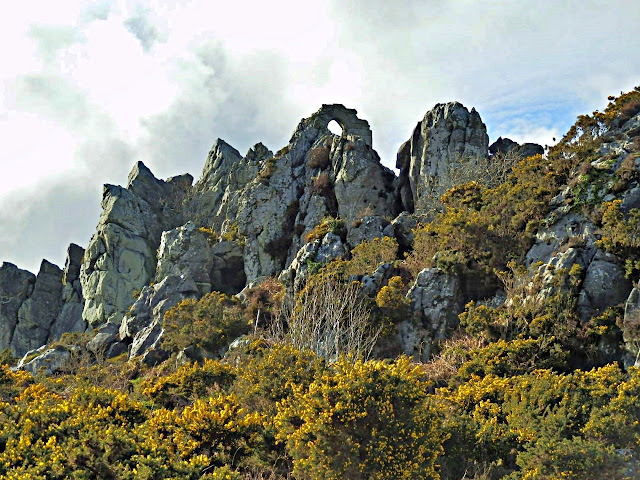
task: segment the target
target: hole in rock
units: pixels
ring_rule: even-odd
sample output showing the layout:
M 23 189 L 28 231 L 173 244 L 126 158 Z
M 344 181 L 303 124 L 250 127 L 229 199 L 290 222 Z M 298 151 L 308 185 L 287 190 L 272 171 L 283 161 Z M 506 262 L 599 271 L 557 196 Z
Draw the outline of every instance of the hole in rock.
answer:
M 327 127 L 331 133 L 338 136 L 342 136 L 343 130 L 339 123 L 335 120 L 331 120 L 328 124 Z

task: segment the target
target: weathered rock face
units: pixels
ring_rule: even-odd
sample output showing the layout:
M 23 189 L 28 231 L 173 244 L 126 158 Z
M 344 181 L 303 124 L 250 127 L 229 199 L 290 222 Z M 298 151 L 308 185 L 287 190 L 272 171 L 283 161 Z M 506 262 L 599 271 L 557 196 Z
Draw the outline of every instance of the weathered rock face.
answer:
M 109 322 L 118 324 L 126 310 L 133 302 L 133 293 L 154 279 L 156 265 L 155 256 L 162 232 L 180 225 L 182 219 L 181 206 L 186 193 L 185 186 L 191 183 L 186 179 L 170 182 L 156 179 L 144 164 L 138 162 L 130 174 L 127 188 L 110 185 L 104 187 L 102 206 L 103 210 L 97 229 L 88 246 L 81 269 L 80 277 L 85 300 L 83 318 L 93 327 Z
M 15 329 L 18 322 L 18 312 L 22 304 L 32 292 L 36 280 L 36 276 L 26 270 L 22 270 L 10 263 L 4 262 L 0 268 L 0 352 L 10 347 Z
M 16 354 L 20 355 L 31 349 L 39 347 L 46 343 L 52 325 L 59 315 L 62 308 L 62 282 L 63 272 L 55 265 L 47 261 L 43 260 L 31 294 L 22 304 L 18 312 L 18 321 L 11 342 L 11 347 Z
M 488 135 L 484 124 L 474 108 L 470 112 L 461 104 L 457 102 L 438 104 L 426 114 L 422 121 L 418 123 L 410 139 L 401 146 L 398 152 L 396 166 L 400 170 L 396 193 L 403 211 L 423 213 L 426 197 L 434 188 L 438 194 L 444 193 L 444 189 L 439 190 L 439 185 L 448 185 L 450 168 L 460 157 L 486 157 L 488 153 Z
M 578 296 L 577 312 L 583 322 L 603 312 L 608 308 L 621 304 L 626 300 L 632 288 L 631 282 L 625 278 L 624 270 L 619 259 L 612 255 L 602 251 L 591 245 L 571 246 L 564 245 L 550 255 L 542 250 L 540 258 L 546 259 L 538 268 L 535 275 L 542 281 L 542 287 L 539 294 L 544 299 L 560 293 L 571 293 Z M 571 279 L 570 272 L 573 267 L 580 267 Z
M 67 250 L 67 257 L 63 271 L 62 284 L 62 299 L 63 305 L 59 315 L 53 324 L 49 333 L 48 341 L 59 339 L 64 333 L 84 332 L 87 325 L 82 316 L 84 301 L 80 279 L 80 270 L 85 249 L 72 243 Z
M 289 289 L 303 286 L 310 267 L 346 255 L 361 242 L 384 236 L 397 237 L 402 253 L 410 249 L 416 223 L 430 220 L 424 209 L 426 191 L 446 184 L 451 165 L 460 157 L 486 157 L 488 153 L 486 129 L 477 112 L 456 102 L 436 105 L 423 119 L 398 154 L 399 178 L 382 165 L 372 145 L 372 134 L 367 122 L 357 117 L 357 112 L 340 105 L 326 105 L 298 124 L 287 146 L 274 154 L 259 142 L 244 156 L 219 138 L 210 150 L 200 180 L 192 187 L 193 178 L 186 174 L 159 181 L 141 161 L 132 168 L 126 188 L 107 184 L 103 190 L 102 214 L 87 250 L 71 245 L 64 271 L 45 262 L 37 277 L 6 263 L 0 270 L 0 346 L 10 346 L 18 355 L 59 337 L 65 332 L 97 331 L 88 346 L 91 351 L 113 357 L 129 349 L 130 357 L 143 356 L 149 364 L 162 358 L 162 318 L 167 309 L 186 298 L 198 298 L 213 290 L 234 294 L 268 276 L 280 276 Z M 465 287 L 458 279 L 434 270 L 421 274 L 411 293 L 419 320 L 398 326 L 407 354 L 427 353 L 431 341 L 455 323 Z M 585 262 L 585 286 L 585 308 L 601 308 L 603 284 L 618 277 L 608 264 L 592 267 Z M 566 241 L 559 222 L 551 233 L 550 249 L 543 234 L 531 259 L 550 259 Z M 392 268 L 388 265 L 363 280 L 372 295 L 387 280 Z M 343 226 L 323 235 L 313 230 L 328 217 L 339 218 Z M 533 147 L 501 139 L 495 150 L 538 151 Z M 342 135 L 333 135 L 326 126 L 334 119 L 342 126 Z M 58 350 L 46 354 L 53 359 L 67 359 L 69 351 Z M 628 196 L 627 205 L 640 204 L 640 193 Z M 227 239 L 242 236 L 245 241 L 219 241 L 218 233 Z
M 48 349 L 43 345 L 41 348 L 28 352 L 19 363 L 17 367 L 28 371 L 34 375 L 40 372 L 46 375 L 51 375 L 71 366 L 74 361 L 74 355 L 78 353 L 78 347 L 68 347 L 58 346 Z M 29 358 L 29 361 L 25 362 L 25 358 Z
M 632 288 L 631 282 L 625 278 L 624 271 L 620 261 L 613 255 L 597 250 L 586 269 L 579 296 L 578 305 L 578 312 L 583 319 L 587 319 L 599 314 L 608 308 L 622 303 L 626 300 Z
M 194 223 L 189 222 L 183 226 L 163 233 L 158 251 L 158 261 L 155 278 L 156 283 L 168 276 L 179 276 L 186 273 L 191 277 L 198 287 L 199 294 L 203 295 L 211 291 L 211 281 L 210 274 L 213 264 L 213 251 L 206 234 L 199 230 Z
M 81 316 L 83 303 L 82 291 L 78 277 L 80 264 L 84 251 L 81 247 L 71 244 L 68 250 L 66 265 L 63 271 L 44 259 L 37 277 L 8 263 L 4 263 L 0 269 L 0 351 L 10 347 L 16 355 L 20 356 L 28 351 L 60 338 L 65 332 L 80 332 L 85 330 L 86 325 Z
M 628 366 L 640 367 L 640 288 L 633 288 L 626 301 L 625 306 L 622 330 L 626 349 L 628 353 L 625 363 Z
M 370 241 L 376 238 L 381 238 L 385 236 L 393 237 L 394 233 L 394 229 L 387 217 L 377 216 L 366 216 L 352 223 L 350 228 L 348 229 L 347 238 L 348 244 L 354 246 L 365 241 Z
M 239 152 L 221 139 L 217 139 L 214 143 L 208 156 L 200 180 L 194 185 L 193 196 L 187 207 L 187 216 L 198 225 L 210 227 L 219 232 L 223 229 L 225 221 L 235 222 L 239 202 L 244 189 L 257 175 L 261 167 L 261 162 L 273 154 L 261 142 L 252 147 L 245 157 L 241 156 Z
M 163 233 L 157 256 L 156 283 L 143 288 L 137 299 L 129 309 L 118 328 L 102 332 L 101 345 L 108 348 L 108 352 L 121 350 L 121 345 L 130 346 L 129 353 L 130 358 L 141 356 L 145 362 L 150 363 L 164 359 L 168 355 L 162 350 L 161 341 L 163 333 L 162 322 L 165 312 L 185 299 L 190 298 L 197 299 L 214 290 L 232 294 L 239 292 L 245 286 L 243 267 L 243 249 L 237 242 L 225 241 L 214 241 L 207 232 L 200 229 L 191 221 L 182 226 Z
M 200 298 L 198 286 L 191 276 L 184 275 L 178 276 L 170 275 L 154 285 L 144 287 L 140 295 L 122 321 L 119 331 L 119 335 L 112 338 L 113 342 L 119 341 L 131 346 L 129 352 L 130 358 L 146 355 L 152 348 L 157 351 L 151 355 L 155 358 L 166 357 L 165 353 L 161 352 L 162 324 L 163 317 L 167 310 L 188 298 Z
M 611 307 L 624 302 L 632 288 L 630 281 L 625 278 L 622 262 L 614 256 L 603 251 L 597 247 L 598 231 L 593 223 L 582 214 L 574 211 L 564 202 L 565 192 L 552 200 L 552 206 L 556 207 L 548 216 L 542 228 L 536 233 L 535 242 L 526 255 L 527 266 L 542 263 L 537 272 L 548 286 L 557 283 L 553 277 L 559 274 L 566 277 L 573 265 L 580 267 L 581 274 L 577 284 L 572 287 L 578 296 L 577 310 L 581 319 L 585 321 Z M 551 295 L 556 293 L 555 287 L 549 287 L 542 294 Z
M 437 268 L 429 268 L 420 272 L 414 284 L 406 295 L 411 299 L 413 312 L 416 312 L 416 318 L 402 322 L 397 325 L 398 334 L 404 352 L 423 361 L 429 358 L 433 341 L 446 338 L 447 330 L 458 325 L 458 314 L 462 312 L 464 305 L 464 297 L 459 279 Z
M 378 155 L 370 146 L 371 138 L 367 123 L 357 118 L 356 112 L 337 105 L 325 105 L 312 116 L 301 121 L 287 146 L 274 156 L 263 160 L 257 177 L 247 185 L 240 199 L 236 220 L 242 234 L 246 236 L 245 259 L 245 271 L 249 283 L 268 276 L 277 275 L 291 263 L 304 243 L 306 235 L 327 216 L 341 217 L 349 231 L 356 220 L 368 215 L 393 217 L 395 212 L 392 190 L 394 174 L 381 165 Z M 332 119 L 337 119 L 343 127 L 342 137 L 331 135 L 326 124 Z

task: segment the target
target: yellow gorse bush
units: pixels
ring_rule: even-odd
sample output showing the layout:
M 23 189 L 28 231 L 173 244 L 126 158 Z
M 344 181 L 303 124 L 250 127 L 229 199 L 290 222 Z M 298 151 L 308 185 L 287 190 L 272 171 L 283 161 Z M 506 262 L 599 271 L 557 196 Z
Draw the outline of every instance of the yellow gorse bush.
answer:
M 437 478 L 436 460 L 441 452 L 442 436 L 437 432 L 438 414 L 426 399 L 423 372 L 419 367 L 412 365 L 406 357 L 395 362 L 339 360 L 307 387 L 293 386 L 293 395 L 279 402 L 275 421 L 279 440 L 285 443 L 293 461 L 293 472 L 297 479 L 337 479 L 348 478 L 387 479 Z

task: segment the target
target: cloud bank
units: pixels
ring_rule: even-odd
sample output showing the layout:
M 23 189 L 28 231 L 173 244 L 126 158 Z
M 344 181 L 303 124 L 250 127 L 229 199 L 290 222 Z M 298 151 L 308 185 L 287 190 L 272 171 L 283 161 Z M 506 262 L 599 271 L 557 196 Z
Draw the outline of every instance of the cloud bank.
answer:
M 408 138 L 414 126 L 435 103 L 456 100 L 479 111 L 494 141 L 498 136 L 549 144 L 567 130 L 578 114 L 605 107 L 607 96 L 640 84 L 640 37 L 634 34 L 640 21 L 640 12 L 634 2 L 531 2 L 493 1 L 485 2 L 410 0 L 399 2 L 376 0 L 341 2 L 248 1 L 220 2 L 166 0 L 146 1 L 121 0 L 49 2 L 42 1 L 8 10 L 0 22 L 0 41 L 12 47 L 0 63 L 0 140 L 4 146 L 0 168 L 0 258 L 34 271 L 44 257 L 61 265 L 68 242 L 86 245 L 98 219 L 101 183 L 125 183 L 128 170 L 136 160 L 143 160 L 159 178 L 189 172 L 198 177 L 210 145 L 220 136 L 242 152 L 261 140 L 274 151 L 285 144 L 299 120 L 317 110 L 322 103 L 343 103 L 371 122 L 375 146 L 385 164 L 393 167 L 397 147 Z

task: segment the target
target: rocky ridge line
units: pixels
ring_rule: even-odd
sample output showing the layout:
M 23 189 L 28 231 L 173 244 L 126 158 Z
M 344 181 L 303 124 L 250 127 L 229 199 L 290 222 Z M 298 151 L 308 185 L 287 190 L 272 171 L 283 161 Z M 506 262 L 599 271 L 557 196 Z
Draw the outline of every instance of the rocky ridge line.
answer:
M 448 165 L 462 156 L 489 156 L 487 129 L 474 108 L 470 112 L 458 102 L 436 105 L 418 124 L 411 137 L 398 151 L 399 177 L 382 165 L 372 145 L 372 135 L 367 121 L 357 118 L 357 111 L 338 105 L 324 105 L 315 113 L 298 124 L 287 146 L 274 154 L 259 142 L 244 156 L 221 139 L 216 140 L 208 156 L 200 179 L 194 184 L 190 174 L 161 181 L 140 161 L 130 173 L 126 188 L 105 184 L 102 205 L 103 210 L 95 233 L 80 260 L 77 248 L 63 273 L 45 263 L 37 278 L 6 263 L 0 271 L 0 281 L 0 297 L 8 299 L 3 305 L 0 328 L 8 333 L 3 338 L 24 338 L 29 330 L 29 341 L 5 342 L 17 355 L 56 339 L 65 331 L 95 331 L 89 348 L 114 356 L 127 351 L 130 356 L 148 356 L 150 364 L 161 358 L 162 316 L 167 309 L 186 298 L 198 298 L 214 289 L 233 294 L 266 278 L 276 275 L 289 286 L 303 284 L 309 262 L 325 262 L 344 255 L 361 242 L 385 236 L 396 237 L 402 248 L 410 248 L 413 228 L 422 213 L 422 188 L 447 175 Z M 410 294 L 422 319 L 416 324 L 398 327 L 404 350 L 414 355 L 418 344 L 434 337 L 453 321 L 464 302 L 455 278 L 442 279 L 442 272 L 435 271 L 419 276 Z M 341 219 L 345 229 L 339 234 L 328 232 L 317 239 L 307 240 L 308 235 L 328 217 Z M 502 140 L 493 150 L 520 148 L 522 156 L 542 148 Z M 46 308 L 50 311 L 33 329 L 26 311 Z M 326 125 L 336 119 L 343 129 L 342 136 L 332 135 Z M 381 289 L 388 276 L 372 274 L 371 284 Z M 449 308 L 430 304 L 443 295 L 449 298 Z M 64 277 L 73 285 L 72 291 L 61 281 Z

